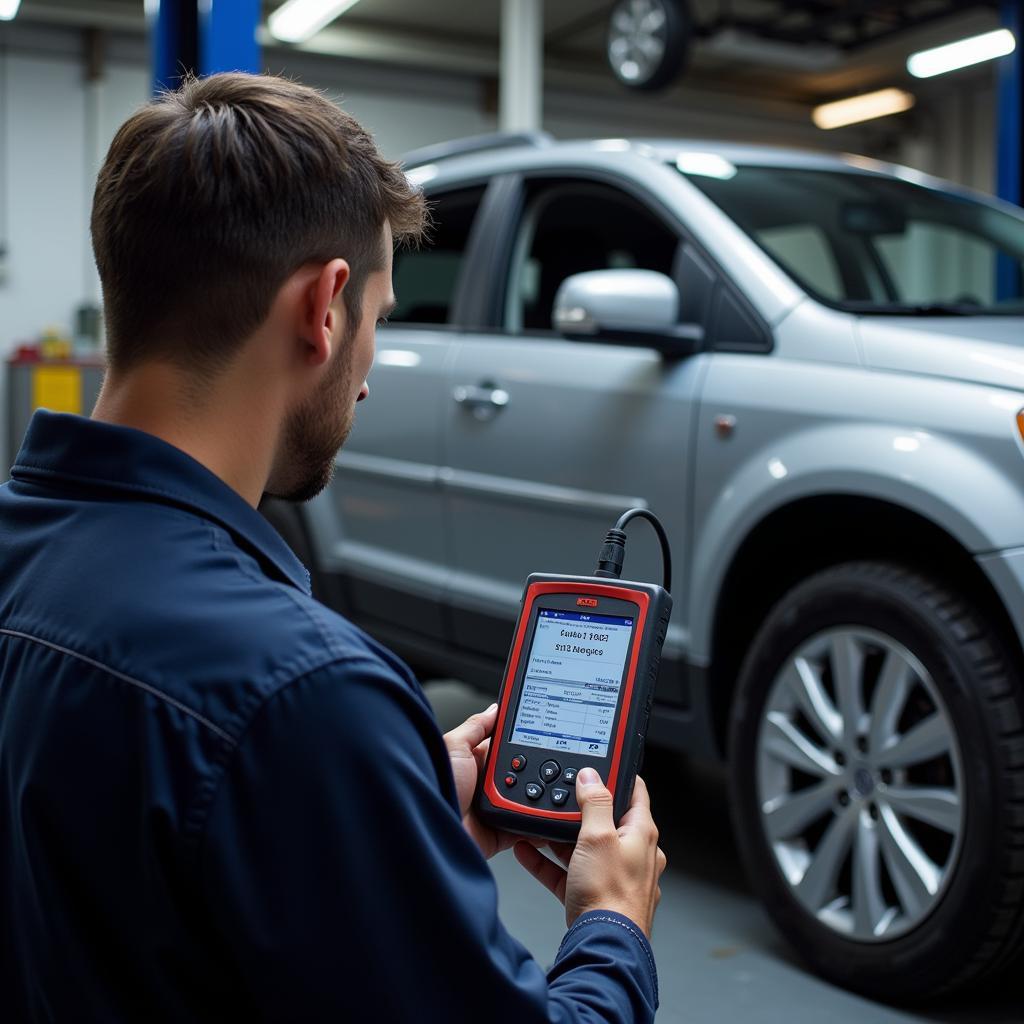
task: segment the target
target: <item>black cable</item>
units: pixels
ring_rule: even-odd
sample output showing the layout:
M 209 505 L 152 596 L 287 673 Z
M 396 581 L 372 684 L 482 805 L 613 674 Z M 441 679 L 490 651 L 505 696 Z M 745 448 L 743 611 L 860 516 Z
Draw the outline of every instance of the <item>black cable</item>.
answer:
M 663 562 L 663 589 L 671 594 L 671 554 L 667 535 L 659 519 L 649 510 L 642 508 L 632 508 L 623 513 L 614 526 L 606 535 L 594 575 L 603 578 L 620 578 L 624 559 L 626 538 L 625 527 L 633 518 L 643 518 L 650 522 L 656 533 L 661 547 Z

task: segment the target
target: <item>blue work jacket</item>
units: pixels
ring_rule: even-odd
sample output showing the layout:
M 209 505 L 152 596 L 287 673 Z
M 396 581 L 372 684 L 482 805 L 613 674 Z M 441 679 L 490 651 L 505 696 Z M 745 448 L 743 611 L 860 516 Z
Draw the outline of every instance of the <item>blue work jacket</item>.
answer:
M 143 432 L 67 415 L 36 412 L 8 483 L 0 487 L 0 1017 L 6 1022 L 280 1021 L 429 1022 L 649 1021 L 658 1003 L 655 967 L 648 942 L 629 919 L 610 912 L 590 912 L 573 924 L 547 974 L 498 921 L 496 885 L 483 857 L 461 824 L 449 759 L 434 717 L 415 678 L 395 656 L 310 596 L 308 574 L 270 525 L 226 484 L 182 451 Z

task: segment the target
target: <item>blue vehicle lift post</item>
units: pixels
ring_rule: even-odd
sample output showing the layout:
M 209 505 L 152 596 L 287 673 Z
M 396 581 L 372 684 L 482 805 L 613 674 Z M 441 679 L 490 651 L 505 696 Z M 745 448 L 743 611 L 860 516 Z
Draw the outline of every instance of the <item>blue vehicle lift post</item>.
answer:
M 177 87 L 186 74 L 207 75 L 222 71 L 260 72 L 262 63 L 256 34 L 260 18 L 260 0 L 154 0 L 146 6 L 150 11 L 151 52 L 153 94 Z
M 1022 205 L 1022 183 L 1024 179 L 1024 52 L 1024 0 L 1002 0 L 1001 9 L 1003 26 L 1012 32 L 1017 42 L 1014 52 L 1000 59 L 998 73 L 997 162 L 996 188 L 999 197 L 1017 205 Z M 1020 262 L 1000 253 L 997 260 L 996 275 L 996 294 L 999 301 L 1024 297 Z

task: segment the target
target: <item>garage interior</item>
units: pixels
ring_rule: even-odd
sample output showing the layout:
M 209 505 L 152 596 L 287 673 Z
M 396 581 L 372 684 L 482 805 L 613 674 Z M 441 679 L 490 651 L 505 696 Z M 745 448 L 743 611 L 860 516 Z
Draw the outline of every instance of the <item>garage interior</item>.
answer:
M 233 14 L 217 30 L 254 33 L 213 60 L 236 61 L 238 52 L 254 55 L 260 69 L 319 88 L 367 126 L 390 159 L 487 133 L 548 133 L 555 140 L 673 139 L 782 147 L 819 154 L 843 153 L 907 168 L 1020 206 L 1024 143 L 1023 3 L 954 0 L 686 0 L 685 46 L 667 83 L 653 90 L 631 88 L 614 73 L 609 56 L 610 0 L 360 0 L 307 40 L 285 43 L 270 28 L 279 0 L 253 1 L 251 13 Z M 175 42 L 170 24 L 187 2 L 176 0 L 22 0 L 11 20 L 0 20 L 0 353 L 7 361 L 0 426 L 0 450 L 11 465 L 33 408 L 61 398 L 62 379 L 54 375 L 45 396 L 31 390 L 25 366 L 64 360 L 77 367 L 69 409 L 87 415 L 102 380 L 102 296 L 88 231 L 95 178 L 118 126 L 193 57 L 196 72 L 204 70 L 198 41 Z M 653 946 L 659 957 L 662 1022 L 729 1021 L 900 1024 L 1007 1024 L 1024 1021 L 1017 976 L 921 1006 L 890 1006 L 844 990 L 813 975 L 774 929 L 750 890 L 734 845 L 725 770 L 696 767 L 681 752 L 649 749 L 645 769 L 670 861 Z M 505 853 L 493 861 L 505 923 L 542 963 L 551 963 L 564 931 L 561 908 Z M 1010 26 L 1019 49 L 1004 58 L 921 79 L 907 71 L 908 56 Z M 901 90 L 905 107 L 896 113 L 824 130 L 815 120 L 823 105 L 883 90 Z M 482 695 L 447 677 L 425 683 L 443 727 L 451 727 L 483 706 Z

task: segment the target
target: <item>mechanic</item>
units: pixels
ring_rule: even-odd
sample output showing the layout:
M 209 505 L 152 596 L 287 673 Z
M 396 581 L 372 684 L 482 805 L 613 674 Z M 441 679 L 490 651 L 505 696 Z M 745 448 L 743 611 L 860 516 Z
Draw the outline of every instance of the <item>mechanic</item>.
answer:
M 5 1021 L 225 1021 L 649 1021 L 657 1007 L 657 979 L 648 939 L 664 864 L 643 781 L 617 830 L 610 795 L 594 772 L 578 774 L 582 829 L 578 845 L 550 851 L 484 829 L 467 811 L 495 718 L 494 706 L 442 737 L 416 679 L 395 656 L 311 597 L 308 573 L 256 508 L 264 493 L 303 502 L 323 490 L 366 388 L 377 324 L 392 305 L 392 244 L 416 239 L 424 228 L 424 201 L 358 123 L 315 91 L 281 78 L 228 74 L 191 82 L 147 104 L 121 126 L 98 177 L 91 224 L 108 330 L 108 373 L 92 419 L 37 411 L 0 500 L 0 981 Z M 547 975 L 499 923 L 495 883 L 484 859 L 513 845 L 519 862 L 564 902 L 569 930 Z

